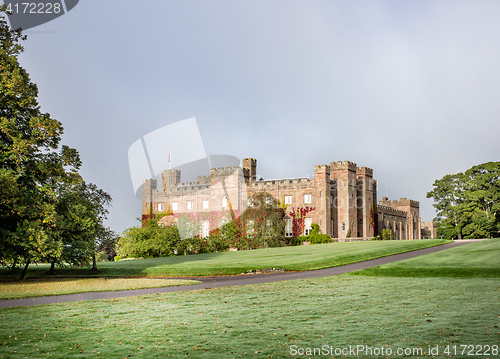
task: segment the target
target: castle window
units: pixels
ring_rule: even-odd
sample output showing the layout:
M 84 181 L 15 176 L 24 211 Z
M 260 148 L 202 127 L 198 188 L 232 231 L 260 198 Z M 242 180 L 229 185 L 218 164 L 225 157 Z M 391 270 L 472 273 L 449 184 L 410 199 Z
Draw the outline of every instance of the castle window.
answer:
M 292 219 L 285 219 L 285 237 L 292 237 L 293 233 L 293 223 Z
M 285 204 L 292 204 L 292 196 L 285 196 Z
M 308 204 L 311 203 L 311 195 L 309 194 L 305 195 L 304 196 L 304 203 Z
M 208 220 L 204 220 L 202 221 L 201 222 L 201 234 L 202 238 L 205 238 L 209 236 L 210 228 L 210 223 Z
M 342 222 L 342 231 L 345 231 L 345 222 Z
M 304 235 L 306 236 L 310 234 L 312 222 L 312 218 L 305 218 L 304 225 Z
M 193 202 L 192 201 L 188 201 L 187 204 L 187 209 L 193 209 Z
M 208 209 L 209 207 L 209 202 L 208 200 L 204 200 L 203 202 L 203 206 L 202 208 L 204 209 Z
M 178 210 L 178 202 L 173 202 L 172 205 L 172 210 Z
M 228 197 L 224 196 L 222 198 L 222 208 L 224 208 L 228 207 L 228 203 L 227 198 Z
M 158 203 L 158 211 L 162 212 L 164 209 L 164 204 L 162 203 Z

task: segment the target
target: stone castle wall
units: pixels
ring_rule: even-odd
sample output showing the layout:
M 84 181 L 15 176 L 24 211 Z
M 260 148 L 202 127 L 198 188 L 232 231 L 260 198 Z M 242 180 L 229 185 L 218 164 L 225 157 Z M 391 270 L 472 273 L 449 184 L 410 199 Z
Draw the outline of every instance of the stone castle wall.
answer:
M 404 198 L 393 202 L 384 197 L 377 206 L 377 183 L 373 176 L 373 170 L 367 167 L 358 168 L 355 163 L 347 161 L 316 165 L 314 169 L 314 178 L 302 178 L 267 180 L 256 180 L 257 162 L 254 158 L 244 158 L 242 167 L 215 168 L 210 170 L 210 176 L 198 176 L 196 182 L 181 182 L 181 174 L 179 170 L 167 170 L 162 172 L 162 183 L 160 189 L 155 179 L 143 180 L 143 214 L 163 212 L 169 210 L 175 213 L 189 213 L 219 211 L 235 210 L 241 213 L 246 209 L 248 198 L 258 192 L 267 192 L 282 203 L 287 203 L 287 213 L 293 208 L 304 207 L 316 208 L 306 216 L 314 223 L 318 223 L 322 232 L 334 238 L 345 239 L 349 233 L 351 238 L 371 238 L 384 228 L 389 228 L 398 239 L 409 239 L 420 238 L 419 202 Z M 373 222 L 374 215 L 377 227 Z

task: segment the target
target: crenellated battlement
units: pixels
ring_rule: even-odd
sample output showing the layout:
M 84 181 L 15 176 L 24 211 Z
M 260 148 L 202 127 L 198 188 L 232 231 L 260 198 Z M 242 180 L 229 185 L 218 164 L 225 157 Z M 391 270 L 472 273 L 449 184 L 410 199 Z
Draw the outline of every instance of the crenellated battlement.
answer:
M 357 164 L 349 161 L 338 161 L 336 162 L 331 162 L 330 167 L 332 171 L 335 170 L 342 170 L 357 171 Z
M 147 186 L 151 186 L 151 188 L 155 188 L 156 190 L 157 184 L 157 180 L 155 179 L 149 178 L 151 179 L 143 179 L 143 187 Z
M 207 176 L 198 176 L 197 179 L 197 183 L 202 184 L 210 184 L 211 182 L 211 177 Z
M 248 189 L 253 191 L 256 190 L 264 190 L 277 189 L 278 186 L 281 189 L 306 188 L 310 187 L 314 187 L 314 181 L 308 178 L 296 178 L 294 179 L 268 180 L 264 180 L 255 182 L 248 184 Z
M 320 164 L 322 165 L 315 165 L 315 173 L 325 173 L 329 175 L 330 173 L 330 166 L 325 164 Z
M 236 173 L 242 168 L 238 166 L 233 166 L 235 167 L 226 167 L 224 168 L 222 167 L 210 169 L 210 173 L 212 178 L 221 177 L 226 177 Z
M 401 198 L 398 200 L 390 200 L 386 197 L 384 197 L 378 202 L 382 205 L 389 206 L 397 206 L 395 207 L 403 206 L 407 206 L 419 208 L 419 202 L 417 201 L 405 198 Z
M 362 166 L 364 167 L 359 168 L 358 166 L 357 170 L 357 174 L 359 175 L 362 175 L 370 177 L 373 177 L 373 169 L 366 167 Z
M 382 214 L 390 215 L 399 217 L 406 218 L 407 216 L 407 212 L 405 211 L 399 210 L 388 206 L 382 205 L 377 205 L 377 213 Z

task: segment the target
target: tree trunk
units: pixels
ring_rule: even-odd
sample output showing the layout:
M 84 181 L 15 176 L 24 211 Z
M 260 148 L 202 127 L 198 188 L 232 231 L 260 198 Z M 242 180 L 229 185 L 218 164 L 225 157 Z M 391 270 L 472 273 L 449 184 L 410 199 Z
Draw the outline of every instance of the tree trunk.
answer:
M 47 273 L 50 274 L 54 273 L 55 267 L 55 259 L 53 262 L 52 260 L 51 267 Z
M 23 280 L 26 274 L 28 267 L 30 263 L 30 259 L 28 259 L 25 266 L 20 278 L 22 280 Z
M 98 270 L 96 261 L 96 257 L 94 254 L 93 259 L 93 265 L 91 271 L 96 271 Z
M 15 258 L 13 264 L 11 268 L 11 271 L 14 271 L 17 265 L 17 258 Z

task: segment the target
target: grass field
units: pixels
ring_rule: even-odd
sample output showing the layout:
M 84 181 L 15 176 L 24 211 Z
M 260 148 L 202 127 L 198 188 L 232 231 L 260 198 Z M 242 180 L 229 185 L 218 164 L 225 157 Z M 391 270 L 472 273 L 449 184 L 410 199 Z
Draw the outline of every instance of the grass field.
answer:
M 500 238 L 470 244 L 446 250 L 446 251 L 434 253 L 367 269 L 362 271 L 352 272 L 352 275 L 386 276 L 399 277 L 450 277 L 471 278 L 475 277 L 496 278 L 500 278 Z
M 74 357 L 78 358 L 175 357 L 208 358 L 317 358 L 499 358 L 500 320 L 500 278 L 487 278 L 472 278 L 359 276 L 348 275 L 195 291 L 17 308 L 0 309 L 0 358 Z M 435 254 L 418 257 L 436 271 L 440 262 L 445 269 L 449 261 L 460 259 L 463 268 L 472 268 L 479 263 L 490 269 L 496 263 L 495 256 L 482 255 L 480 261 L 475 260 L 480 251 L 495 252 L 500 244 L 500 240 L 492 240 L 439 252 L 444 260 L 434 259 Z M 364 348 L 354 355 L 335 355 L 336 350 L 348 350 L 350 346 L 356 349 Z M 301 353 L 308 348 L 327 355 L 291 355 Z
M 134 260 L 115 262 L 99 263 L 97 272 L 91 272 L 86 268 L 68 269 L 70 268 L 56 270 L 53 276 L 64 277 L 149 276 L 153 277 L 174 276 L 192 276 L 233 275 L 252 270 L 268 268 L 282 268 L 288 271 L 304 271 L 331 267 L 363 261 L 438 245 L 450 242 L 445 240 L 416 240 L 411 241 L 389 241 L 355 242 L 338 243 L 304 246 L 250 250 L 234 252 L 228 252 Z M 30 266 L 26 277 L 47 277 L 48 265 Z M 20 272 L 10 272 L 4 268 L 0 273 L 0 277 L 18 277 Z
M 7 358 L 67 357 L 86 358 L 104 357 L 113 358 L 139 357 L 246 358 L 290 358 L 294 350 L 326 346 L 334 349 L 360 345 L 394 351 L 393 359 L 398 349 L 422 350 L 422 355 L 406 356 L 413 358 L 429 358 L 428 347 L 437 348 L 440 354 L 433 357 L 442 358 L 447 345 L 457 346 L 460 354 L 461 345 L 473 345 L 484 354 L 487 345 L 499 345 L 500 303 L 500 279 L 414 278 L 365 277 L 344 275 L 310 280 L 302 280 L 187 292 L 182 292 L 116 299 L 5 309 L 0 309 L 0 357 Z M 385 358 L 389 356 L 364 355 L 363 351 L 357 356 L 328 355 L 323 357 Z M 472 358 L 466 355 L 454 355 L 453 358 Z M 499 356 L 481 356 L 494 359 Z
M 24 281 L 8 281 L 0 282 L 0 299 L 9 299 L 56 295 L 90 292 L 112 291 L 160 287 L 176 286 L 202 283 L 198 281 L 150 278 L 145 280 L 137 278 L 85 278 L 81 279 L 61 278 L 38 278 Z

